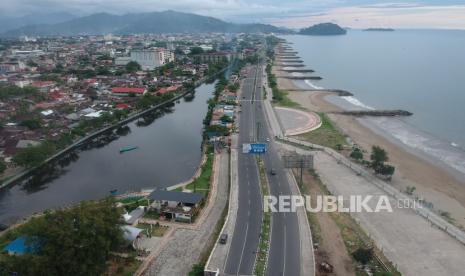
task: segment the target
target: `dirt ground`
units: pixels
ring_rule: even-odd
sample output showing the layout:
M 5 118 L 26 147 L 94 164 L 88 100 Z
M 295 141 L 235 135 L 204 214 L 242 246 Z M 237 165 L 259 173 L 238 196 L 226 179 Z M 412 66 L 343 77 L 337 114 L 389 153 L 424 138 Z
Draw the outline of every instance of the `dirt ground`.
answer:
M 355 275 L 355 273 L 352 260 L 348 253 L 342 238 L 340 230 L 328 213 L 318 212 L 316 216 L 320 229 L 319 233 L 320 237 L 317 250 L 315 250 L 316 274 L 317 276 L 332 275 Z M 324 194 L 319 185 L 310 173 L 304 171 L 303 176 L 303 181 L 306 186 L 306 190 L 310 192 L 310 196 L 314 198 L 318 195 L 322 195 Z M 333 266 L 333 273 L 327 273 L 318 268 L 320 263 L 327 262 Z

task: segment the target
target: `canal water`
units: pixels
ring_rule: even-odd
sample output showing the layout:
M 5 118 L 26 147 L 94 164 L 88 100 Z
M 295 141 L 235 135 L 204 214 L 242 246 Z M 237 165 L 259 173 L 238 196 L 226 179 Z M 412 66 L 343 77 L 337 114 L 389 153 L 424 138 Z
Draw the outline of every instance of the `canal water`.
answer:
M 214 83 L 204 84 L 197 88 L 194 96 L 183 98 L 172 107 L 154 112 L 119 129 L 97 141 L 86 146 L 44 169 L 33 177 L 0 192 L 0 224 L 11 224 L 24 217 L 43 210 L 67 206 L 86 200 L 98 199 L 110 195 L 110 191 L 115 190 L 119 192 L 136 191 L 146 188 L 164 188 L 188 180 L 195 172 L 200 163 L 203 121 L 207 111 L 207 100 L 213 96 L 214 88 Z M 137 149 L 120 154 L 120 148 L 135 145 Z

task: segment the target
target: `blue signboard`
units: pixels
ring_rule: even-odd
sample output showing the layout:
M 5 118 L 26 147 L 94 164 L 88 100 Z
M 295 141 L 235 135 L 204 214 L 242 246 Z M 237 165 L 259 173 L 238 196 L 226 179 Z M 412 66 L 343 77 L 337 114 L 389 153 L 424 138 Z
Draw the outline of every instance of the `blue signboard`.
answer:
M 262 143 L 256 143 L 252 144 L 243 144 L 243 153 L 256 154 L 265 153 L 267 150 L 266 144 Z

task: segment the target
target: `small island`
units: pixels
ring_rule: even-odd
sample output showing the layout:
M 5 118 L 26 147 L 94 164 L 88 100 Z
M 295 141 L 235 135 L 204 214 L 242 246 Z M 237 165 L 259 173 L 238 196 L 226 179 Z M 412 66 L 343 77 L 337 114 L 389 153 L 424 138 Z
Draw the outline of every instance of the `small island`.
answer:
M 333 23 L 321 23 L 300 30 L 299 34 L 306 35 L 345 35 L 348 31 L 338 25 Z
M 390 32 L 395 31 L 394 29 L 390 28 L 367 28 L 369 29 L 364 29 L 364 31 L 375 31 L 386 32 Z

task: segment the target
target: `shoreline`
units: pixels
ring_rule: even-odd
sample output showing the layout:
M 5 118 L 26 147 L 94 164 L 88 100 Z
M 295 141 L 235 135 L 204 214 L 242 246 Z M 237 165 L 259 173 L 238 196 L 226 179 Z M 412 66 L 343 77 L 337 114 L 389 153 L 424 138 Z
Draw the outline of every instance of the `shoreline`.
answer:
M 362 148 L 365 152 L 365 156 L 372 145 L 376 145 L 380 146 L 386 150 L 389 156 L 389 163 L 393 164 L 397 169 L 390 184 L 403 192 L 409 186 L 413 186 L 417 189 L 414 194 L 434 204 L 434 209 L 443 212 L 448 212 L 458 225 L 465 227 L 465 182 L 460 181 L 459 179 L 443 166 L 425 160 L 426 158 L 411 151 L 377 132 L 366 124 L 355 117 L 335 114 L 327 114 L 341 132 Z M 343 110 L 343 109 L 325 98 L 330 95 L 336 94 L 315 90 L 310 92 L 294 91 L 288 91 L 288 95 L 291 100 L 299 103 L 302 107 L 313 111 L 322 112 Z M 277 78 L 278 87 L 284 90 L 301 88 L 290 79 Z M 276 71 L 278 66 L 274 66 L 273 71 Z

